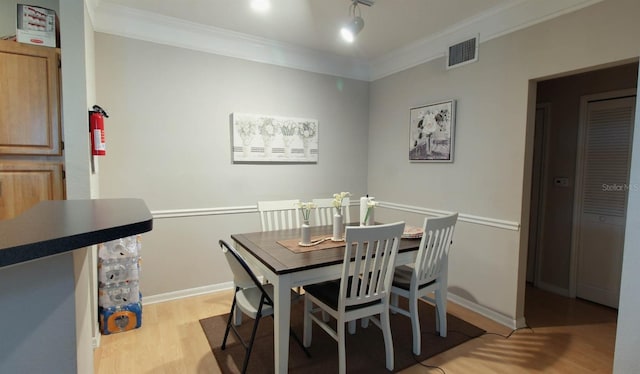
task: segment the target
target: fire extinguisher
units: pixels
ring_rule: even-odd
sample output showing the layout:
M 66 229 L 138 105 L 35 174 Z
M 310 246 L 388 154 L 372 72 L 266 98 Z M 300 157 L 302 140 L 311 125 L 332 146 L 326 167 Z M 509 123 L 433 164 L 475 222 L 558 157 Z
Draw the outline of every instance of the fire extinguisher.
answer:
M 89 111 L 90 134 L 92 155 L 98 156 L 102 156 L 106 155 L 106 147 L 104 125 L 104 118 L 108 118 L 108 114 L 99 105 L 95 105 L 91 108 L 94 110 Z

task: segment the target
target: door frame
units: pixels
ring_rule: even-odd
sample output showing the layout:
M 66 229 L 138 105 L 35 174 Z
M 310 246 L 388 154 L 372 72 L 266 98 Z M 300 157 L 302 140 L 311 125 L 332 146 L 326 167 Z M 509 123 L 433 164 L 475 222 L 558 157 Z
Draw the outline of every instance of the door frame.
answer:
M 536 104 L 536 117 L 539 110 L 542 110 L 542 130 L 536 127 L 535 131 L 541 130 L 542 133 L 537 140 L 541 143 L 534 145 L 535 151 L 539 151 L 539 162 L 537 166 L 539 169 L 538 180 L 532 180 L 532 183 L 538 183 L 537 199 L 536 203 L 537 205 L 535 217 L 531 217 L 528 244 L 531 244 L 532 230 L 532 225 L 535 225 L 535 246 L 529 245 L 527 263 L 533 260 L 533 284 L 536 288 L 541 286 L 541 280 L 540 270 L 542 261 L 543 253 L 540 248 L 544 243 L 544 223 L 546 202 L 548 192 L 544 183 L 547 179 L 549 174 L 548 165 L 549 160 L 547 154 L 549 138 L 549 133 L 548 129 L 551 123 L 551 103 L 547 102 L 541 102 Z
M 569 280 L 569 297 L 576 298 L 577 293 L 578 251 L 577 241 L 580 234 L 580 213 L 582 209 L 582 201 L 581 197 L 583 188 L 584 166 L 585 157 L 584 152 L 584 142 L 586 134 L 587 104 L 592 101 L 600 101 L 633 96 L 637 95 L 637 88 L 624 89 L 580 96 L 580 100 L 578 130 L 575 181 L 571 242 L 570 257 Z

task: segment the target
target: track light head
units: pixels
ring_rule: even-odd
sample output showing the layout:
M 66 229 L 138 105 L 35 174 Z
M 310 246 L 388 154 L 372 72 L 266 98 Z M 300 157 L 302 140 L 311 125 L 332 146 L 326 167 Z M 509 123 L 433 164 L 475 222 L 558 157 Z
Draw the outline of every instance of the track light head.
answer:
M 364 21 L 361 16 L 356 16 L 348 22 L 341 28 L 340 33 L 343 39 L 351 44 L 355 40 L 355 36 L 363 29 L 364 25 Z
M 345 23 L 339 32 L 344 40 L 350 43 L 354 42 L 356 35 L 363 29 L 364 25 L 364 21 L 361 15 L 360 10 L 358 6 L 362 0 L 352 0 L 352 3 L 349 8 L 349 12 L 350 20 Z M 364 4 L 369 6 L 371 4 Z

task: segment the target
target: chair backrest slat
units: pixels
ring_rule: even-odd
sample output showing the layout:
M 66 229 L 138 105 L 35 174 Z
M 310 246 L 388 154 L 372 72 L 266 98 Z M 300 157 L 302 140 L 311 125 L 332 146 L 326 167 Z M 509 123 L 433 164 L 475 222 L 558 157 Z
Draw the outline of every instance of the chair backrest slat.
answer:
M 459 214 L 455 213 L 447 216 L 435 218 L 425 218 L 423 229 L 423 235 L 416 261 L 414 275 L 418 287 L 431 281 L 439 277 L 442 272 L 446 271 L 449 251 L 453 236 L 455 225 Z
M 333 198 L 323 198 L 321 199 L 313 199 L 312 202 L 316 205 L 314 218 L 314 225 L 319 226 L 333 225 L 333 217 L 335 213 L 335 210 L 333 206 Z M 343 223 L 351 223 L 350 212 L 350 197 L 345 197 L 342 201 L 342 205 Z
M 404 227 L 404 221 L 398 223 L 374 226 L 347 226 L 345 233 L 345 252 L 339 299 L 339 309 L 343 310 L 349 306 L 372 302 L 388 297 L 394 270 L 395 262 L 399 244 Z
M 291 200 L 265 201 L 258 201 L 258 209 L 260 216 L 262 231 L 269 231 L 285 229 L 299 228 L 301 225 L 298 205 L 300 201 L 296 199 Z

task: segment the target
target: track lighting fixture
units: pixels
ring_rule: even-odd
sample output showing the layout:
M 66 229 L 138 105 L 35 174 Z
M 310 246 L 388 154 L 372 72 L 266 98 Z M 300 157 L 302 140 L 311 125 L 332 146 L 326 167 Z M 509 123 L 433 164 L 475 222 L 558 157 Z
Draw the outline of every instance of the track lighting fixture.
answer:
M 374 0 L 350 0 L 351 4 L 349 7 L 349 20 L 341 27 L 340 33 L 343 39 L 351 44 L 355 40 L 355 36 L 363 29 L 364 25 L 364 21 L 359 8 L 359 4 L 370 6 L 373 4 Z

